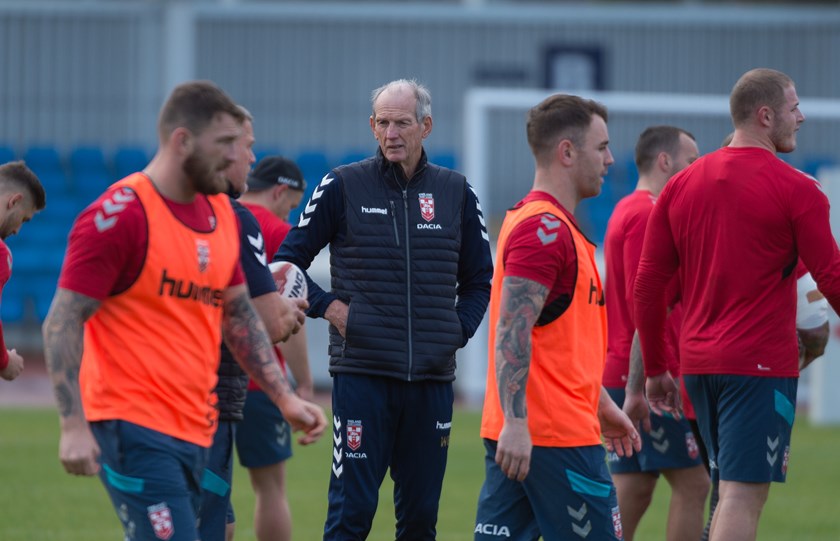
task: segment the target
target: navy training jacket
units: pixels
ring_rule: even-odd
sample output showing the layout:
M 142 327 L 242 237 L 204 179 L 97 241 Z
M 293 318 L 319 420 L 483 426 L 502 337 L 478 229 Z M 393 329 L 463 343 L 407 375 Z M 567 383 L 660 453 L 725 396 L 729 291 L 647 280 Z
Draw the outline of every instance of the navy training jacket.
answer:
M 473 336 L 484 315 L 489 301 L 493 267 L 485 224 L 476 195 L 462 174 L 427 162 L 425 151 L 412 179 L 406 180 L 400 166 L 387 161 L 379 150 L 375 157 L 336 168 L 324 177 L 304 209 L 298 224 L 291 230 L 273 259 L 293 262 L 306 271 L 323 246 L 330 245 L 331 292 L 326 292 L 309 278 L 309 317 L 322 317 L 329 304 L 337 298 L 349 305 L 346 339 L 330 324 L 330 372 L 378 375 L 409 381 L 425 380 L 452 381 L 455 376 L 455 352 Z

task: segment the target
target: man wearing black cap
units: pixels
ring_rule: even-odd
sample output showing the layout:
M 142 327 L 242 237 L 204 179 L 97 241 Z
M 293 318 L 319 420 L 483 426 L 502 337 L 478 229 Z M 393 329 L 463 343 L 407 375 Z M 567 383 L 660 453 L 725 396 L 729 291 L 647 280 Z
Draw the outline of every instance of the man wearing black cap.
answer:
M 267 156 L 260 161 L 249 176 L 247 181 L 248 191 L 240 197 L 240 201 L 250 208 L 267 209 L 271 213 L 261 212 L 263 216 L 270 216 L 273 220 L 264 220 L 274 223 L 284 223 L 286 233 L 292 227 L 285 223 L 288 218 L 290 212 L 300 204 L 306 187 L 306 183 L 300 170 L 294 162 L 280 156 Z M 273 255 L 273 251 L 267 250 L 268 255 Z M 262 227 L 263 222 L 258 217 Z
M 258 541 L 288 541 L 291 537 L 291 516 L 285 489 L 285 462 L 292 454 L 290 427 L 277 407 L 273 405 L 262 390 L 254 382 L 250 382 L 244 409 L 244 418 L 236 430 L 236 447 L 241 465 L 248 469 L 255 496 L 254 529 Z M 291 227 L 285 220 L 302 199 L 306 185 L 301 171 L 293 161 L 279 156 L 268 156 L 261 160 L 247 178 L 247 189 L 238 200 L 257 219 L 263 234 L 265 253 L 269 258 L 276 252 Z M 274 347 L 284 372 L 287 363 L 297 384 L 296 393 L 310 401 L 313 396 L 313 384 L 308 359 L 305 326 L 283 343 Z

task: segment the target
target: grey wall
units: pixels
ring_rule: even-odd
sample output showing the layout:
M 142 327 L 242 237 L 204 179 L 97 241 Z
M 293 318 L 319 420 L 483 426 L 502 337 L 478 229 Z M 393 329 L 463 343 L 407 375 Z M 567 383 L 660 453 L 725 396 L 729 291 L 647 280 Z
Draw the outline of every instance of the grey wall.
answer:
M 794 76 L 801 96 L 831 97 L 840 95 L 840 76 L 835 68 L 840 50 L 840 11 L 836 8 L 788 8 L 613 5 L 580 8 L 567 4 L 535 6 L 350 5 L 346 3 L 214 5 L 206 3 L 180 4 L 189 15 L 168 28 L 166 2 L 74 2 L 0 4 L 0 100 L 4 121 L 0 125 L 0 141 L 19 147 L 45 140 L 66 149 L 83 141 L 111 145 L 133 140 L 154 147 L 154 119 L 158 106 L 179 75 L 214 79 L 256 114 L 259 144 L 294 152 L 315 147 L 336 155 L 352 148 L 373 149 L 367 125 L 369 91 L 374 87 L 396 77 L 416 77 L 433 90 L 435 129 L 428 143 L 431 150 L 461 150 L 463 95 L 471 86 L 541 87 L 544 81 L 546 49 L 559 45 L 601 47 L 606 90 L 725 94 L 742 71 L 757 66 L 773 66 Z M 615 142 L 620 148 L 632 146 L 635 128 Z M 178 35 L 192 36 L 186 61 Z

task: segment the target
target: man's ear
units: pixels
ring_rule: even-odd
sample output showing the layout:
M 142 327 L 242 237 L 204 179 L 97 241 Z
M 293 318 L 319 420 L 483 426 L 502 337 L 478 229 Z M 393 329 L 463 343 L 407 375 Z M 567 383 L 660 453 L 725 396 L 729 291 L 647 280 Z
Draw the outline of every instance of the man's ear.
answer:
M 14 192 L 8 196 L 6 203 L 6 208 L 10 210 L 22 202 L 24 198 L 23 194 L 18 192 Z
M 764 127 L 768 127 L 772 124 L 775 112 L 771 107 L 767 106 L 761 106 L 756 113 L 758 124 Z
M 282 184 L 278 184 L 272 188 L 272 199 L 276 201 L 283 197 L 284 192 L 289 188 L 288 185 Z
M 576 150 L 572 142 L 568 139 L 562 139 L 557 145 L 555 152 L 558 159 L 561 163 L 568 166 L 572 164 Z
M 179 127 L 174 130 L 170 136 L 170 140 L 177 150 L 179 154 L 188 155 L 193 151 L 194 143 L 194 138 L 191 132 L 187 128 Z
M 422 138 L 424 139 L 431 133 L 433 125 L 432 117 L 430 115 L 425 117 L 423 121 L 423 125 Z
M 670 170 L 671 158 L 669 154 L 663 151 L 658 154 L 656 163 L 658 168 L 662 171 L 666 172 Z

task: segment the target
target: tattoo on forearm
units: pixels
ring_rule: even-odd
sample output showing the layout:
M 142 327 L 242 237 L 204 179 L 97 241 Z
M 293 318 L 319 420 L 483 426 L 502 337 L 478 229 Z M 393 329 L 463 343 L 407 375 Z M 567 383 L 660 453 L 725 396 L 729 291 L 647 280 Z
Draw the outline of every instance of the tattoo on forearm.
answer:
M 46 363 L 52 382 L 60 416 L 64 418 L 83 415 L 79 382 L 79 373 L 83 350 L 84 322 L 99 308 L 100 302 L 95 299 L 68 291 L 59 289 L 43 327 L 44 348 Z
M 546 287 L 534 281 L 517 277 L 506 277 L 503 281 L 503 285 L 499 319 L 496 331 L 495 357 L 497 382 L 502 409 L 505 415 L 520 418 L 527 417 L 526 387 L 531 361 L 531 331 L 544 305 L 548 292 Z
M 643 392 L 645 383 L 644 368 L 639 337 L 638 332 L 635 332 L 632 341 L 629 360 L 628 378 L 626 388 L 629 390 L 637 392 Z
M 271 343 L 268 337 L 264 324 L 250 302 L 247 293 L 243 293 L 226 302 L 224 308 L 223 329 L 225 342 L 236 360 L 273 400 L 291 391 L 290 387 L 280 368 Z

